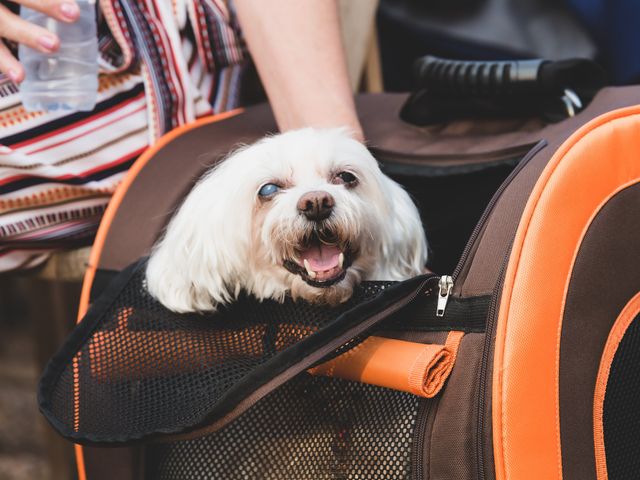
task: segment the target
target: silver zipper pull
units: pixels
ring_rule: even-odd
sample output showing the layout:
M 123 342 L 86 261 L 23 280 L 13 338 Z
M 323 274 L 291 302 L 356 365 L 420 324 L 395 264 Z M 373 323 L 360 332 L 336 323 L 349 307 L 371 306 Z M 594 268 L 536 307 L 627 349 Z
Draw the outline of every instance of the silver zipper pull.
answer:
M 439 284 L 439 291 L 438 295 L 436 316 L 439 317 L 445 316 L 444 315 L 446 307 L 451 291 L 453 287 L 453 280 L 451 276 L 445 275 L 440 277 Z

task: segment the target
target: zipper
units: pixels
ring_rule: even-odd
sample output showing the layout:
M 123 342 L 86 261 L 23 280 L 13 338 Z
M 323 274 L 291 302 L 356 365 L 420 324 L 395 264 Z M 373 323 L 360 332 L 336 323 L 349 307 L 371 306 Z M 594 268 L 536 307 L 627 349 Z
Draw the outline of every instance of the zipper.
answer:
M 494 290 L 488 312 L 485 339 L 482 353 L 479 380 L 477 399 L 477 414 L 476 439 L 477 475 L 478 480 L 485 480 L 484 446 L 484 440 L 483 436 L 486 405 L 485 397 L 487 389 L 488 364 L 494 333 L 494 327 L 498 304 L 498 298 L 501 294 L 504 283 L 511 247 L 508 252 L 504 257 L 500 271 L 497 284 Z
M 413 450 L 411 456 L 411 463 L 413 466 L 410 477 L 414 480 L 425 480 L 424 475 L 424 460 L 425 440 L 427 433 L 427 428 L 428 422 L 431 416 L 431 413 L 435 411 L 435 403 L 439 400 L 435 399 L 423 399 L 419 407 L 416 419 L 415 433 L 413 437 Z
M 438 398 L 423 399 L 416 416 L 416 423 L 411 460 L 413 467 L 411 478 L 415 480 L 424 480 L 424 460 L 425 440 L 427 433 L 427 426 L 431 417 L 435 414 Z M 437 296 L 438 294 L 436 316 L 443 317 L 449 297 L 454 284 L 451 276 L 445 275 L 439 278 L 438 283 Z M 430 290 L 424 293 L 430 293 Z
M 454 284 L 452 276 L 445 275 L 440 277 L 438 285 L 439 290 L 438 294 L 436 316 L 439 317 L 443 317 L 445 312 L 446 306 Z
M 494 327 L 499 297 L 503 286 L 509 254 L 506 254 L 503 260 L 497 283 L 493 292 L 487 315 L 486 334 L 482 353 L 480 370 L 478 391 L 476 439 L 477 473 L 478 480 L 485 480 L 484 443 L 483 435 L 486 404 L 487 382 L 489 357 L 494 334 Z M 468 241 L 457 265 L 450 277 L 452 286 L 457 283 L 460 275 L 466 265 L 467 261 L 477 242 L 487 220 L 501 196 L 512 181 L 536 154 L 548 144 L 544 139 L 534 145 L 495 192 L 473 231 Z M 442 315 L 440 315 L 440 304 L 438 308 L 438 316 L 444 315 L 444 310 L 451 290 L 443 300 L 443 308 Z M 439 284 L 441 293 L 443 284 L 442 279 Z
M 512 181 L 536 154 L 548 144 L 545 140 L 541 140 L 537 144 L 528 146 L 528 152 L 509 175 L 494 194 L 476 225 L 452 274 L 441 276 L 438 283 L 438 296 L 436 316 L 443 317 L 445 313 L 447 304 L 453 288 L 478 240 L 480 233 L 502 194 Z M 479 480 L 485 480 L 484 446 L 483 431 L 486 405 L 485 398 L 486 394 L 489 356 L 494 333 L 493 333 L 498 301 L 503 286 L 505 273 L 509 255 L 507 254 L 503 260 L 497 283 L 493 293 L 487 316 L 486 335 L 481 360 L 478 395 L 476 438 L 477 474 Z M 419 415 L 417 427 L 416 445 L 421 447 L 424 442 L 425 431 L 430 409 L 426 401 Z M 424 473 L 423 468 L 422 447 L 414 455 L 415 474 L 413 478 L 421 480 Z M 426 411 L 420 417 L 422 410 Z
M 504 191 L 512 181 L 536 154 L 547 145 L 546 140 L 542 140 L 530 147 L 529 151 L 495 192 L 476 225 L 452 274 L 453 281 L 457 281 L 459 276 L 463 269 L 472 250 L 475 245 L 487 219 Z

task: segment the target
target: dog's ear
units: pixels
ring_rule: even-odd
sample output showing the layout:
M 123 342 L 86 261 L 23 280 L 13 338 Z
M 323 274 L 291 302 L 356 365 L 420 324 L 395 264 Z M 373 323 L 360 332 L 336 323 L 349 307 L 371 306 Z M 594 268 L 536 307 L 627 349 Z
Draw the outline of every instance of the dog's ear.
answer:
M 215 310 L 218 304 L 231 302 L 239 292 L 240 280 L 245 273 L 251 222 L 251 203 L 240 198 L 243 193 L 238 187 L 231 163 L 227 160 L 197 183 L 169 224 L 164 236 L 154 248 L 149 260 L 146 273 L 148 291 L 169 309 L 178 312 Z
M 427 252 L 427 243 L 425 234 L 418 210 L 407 192 L 398 184 L 387 176 L 382 175 L 382 191 L 388 205 L 385 210 L 387 218 L 383 220 L 381 253 L 383 272 L 379 278 L 394 280 L 403 280 L 422 273 L 426 270 Z

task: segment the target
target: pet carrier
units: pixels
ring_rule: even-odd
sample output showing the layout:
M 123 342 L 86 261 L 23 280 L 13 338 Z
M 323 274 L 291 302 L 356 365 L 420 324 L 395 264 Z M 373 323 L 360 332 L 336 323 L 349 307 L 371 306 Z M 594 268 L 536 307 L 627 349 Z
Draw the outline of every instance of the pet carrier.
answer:
M 247 296 L 213 315 L 175 314 L 164 309 L 146 293 L 142 271 L 145 257 L 175 208 L 201 174 L 237 144 L 252 141 L 277 128 L 266 105 L 205 119 L 171 132 L 139 159 L 114 197 L 100 228 L 84 284 L 80 314 L 87 314 L 44 372 L 39 391 L 40 410 L 62 435 L 76 443 L 81 477 L 89 479 L 322 479 L 626 479 L 640 477 L 640 412 L 635 402 L 640 391 L 640 220 L 640 106 L 640 87 L 603 88 L 581 112 L 554 124 L 536 117 L 460 119 L 419 127 L 401 121 L 397 115 L 407 96 L 396 94 L 363 95 L 356 101 L 370 147 L 385 172 L 405 186 L 419 206 L 431 248 L 431 273 L 400 283 L 364 282 L 349 302 L 337 308 L 312 307 L 302 302 L 259 302 Z

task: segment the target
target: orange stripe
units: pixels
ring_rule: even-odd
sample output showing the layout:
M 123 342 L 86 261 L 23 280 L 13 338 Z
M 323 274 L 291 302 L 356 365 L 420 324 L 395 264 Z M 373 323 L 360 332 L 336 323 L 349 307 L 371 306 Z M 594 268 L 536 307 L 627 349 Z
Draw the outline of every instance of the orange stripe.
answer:
M 594 214 L 607 198 L 623 186 L 640 180 L 640 164 L 635 157 L 640 145 L 640 107 L 635 106 L 608 113 L 589 122 L 570 137 L 554 155 L 536 183 L 520 222 L 507 269 L 498 318 L 493 373 L 493 437 L 496 480 L 542 478 L 551 480 L 562 478 L 562 469 L 559 414 L 559 349 L 564 305 L 573 263 L 584 234 Z
M 108 231 L 118 209 L 127 192 L 137 176 L 147 163 L 166 145 L 184 133 L 208 124 L 224 120 L 242 113 L 244 109 L 239 108 L 226 112 L 202 118 L 190 123 L 176 128 L 164 135 L 152 146 L 147 149 L 136 161 L 128 171 L 125 177 L 116 190 L 104 214 L 93 244 L 87 268 L 85 272 L 78 310 L 78 323 L 84 317 L 89 306 L 90 293 L 92 285 Z M 82 445 L 75 445 L 76 461 L 78 469 L 79 480 L 86 480 L 86 473 Z M 78 392 L 78 385 L 74 383 L 74 392 Z M 74 407 L 74 412 L 80 408 L 77 403 Z M 76 394 L 73 398 L 79 398 Z
M 595 449 L 596 471 L 598 480 L 607 480 L 608 478 L 604 438 L 603 417 L 604 402 L 611 366 L 620 343 L 628 328 L 636 317 L 640 312 L 640 291 L 625 306 L 616 320 L 610 332 L 602 355 L 597 378 L 594 396 L 594 439 Z

